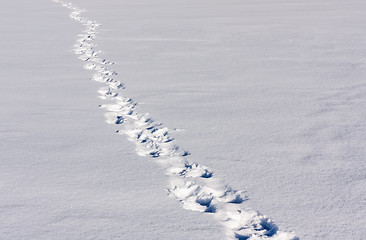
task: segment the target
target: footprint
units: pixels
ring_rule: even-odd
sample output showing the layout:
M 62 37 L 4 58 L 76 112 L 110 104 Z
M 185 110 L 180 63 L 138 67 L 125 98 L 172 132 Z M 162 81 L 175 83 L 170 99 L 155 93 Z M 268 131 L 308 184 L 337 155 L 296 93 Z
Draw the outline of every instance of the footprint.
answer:
M 81 60 L 86 62 L 83 68 L 94 71 L 92 79 L 105 85 L 98 90 L 99 96 L 105 103 L 99 106 L 105 110 L 105 118 L 108 123 L 122 126 L 116 133 L 127 136 L 128 140 L 135 142 L 137 155 L 148 156 L 166 169 L 166 174 L 170 181 L 169 195 L 177 199 L 185 209 L 210 214 L 222 224 L 227 234 L 227 239 L 252 240 L 266 239 L 279 240 L 294 240 L 298 239 L 293 233 L 279 231 L 277 226 L 273 223 L 271 219 L 253 210 L 244 208 L 242 204 L 247 198 L 243 192 L 235 190 L 217 180 L 207 167 L 188 161 L 189 152 L 180 149 L 173 138 L 168 135 L 170 131 L 185 131 L 177 128 L 170 130 L 160 123 L 156 122 L 146 114 L 138 113 L 137 104 L 132 99 L 124 97 L 120 90 L 124 88 L 123 84 L 114 78 L 119 74 L 114 70 L 105 66 L 115 64 L 99 56 L 102 52 L 96 49 L 97 45 L 93 42 L 101 25 L 96 22 L 82 16 L 83 10 L 75 7 L 70 3 L 54 0 L 54 1 L 71 10 L 70 17 L 85 26 L 85 30 L 79 35 L 74 46 L 74 52 Z

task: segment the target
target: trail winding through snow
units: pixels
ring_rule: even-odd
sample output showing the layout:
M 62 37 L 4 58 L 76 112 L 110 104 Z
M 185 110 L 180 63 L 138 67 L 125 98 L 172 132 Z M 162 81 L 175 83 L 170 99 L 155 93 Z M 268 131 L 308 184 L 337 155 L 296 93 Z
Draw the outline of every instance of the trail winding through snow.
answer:
M 209 214 L 218 220 L 223 225 L 228 239 L 251 240 L 261 239 L 294 240 L 298 239 L 293 233 L 280 231 L 271 219 L 253 210 L 245 208 L 242 205 L 246 198 L 243 192 L 235 190 L 221 182 L 213 176 L 213 172 L 206 167 L 190 161 L 188 152 L 181 150 L 175 143 L 174 139 L 169 136 L 169 129 L 151 119 L 147 114 L 141 114 L 136 111 L 136 103 L 130 98 L 122 96 L 121 91 L 125 86 L 115 78 L 117 74 L 110 66 L 115 63 L 99 57 L 100 51 L 96 50 L 96 46 L 93 42 L 101 25 L 94 21 L 82 16 L 83 10 L 65 2 L 54 0 L 53 1 L 71 10 L 70 17 L 85 26 L 85 30 L 80 35 L 74 47 L 74 53 L 79 55 L 79 59 L 86 62 L 84 68 L 94 70 L 93 80 L 103 83 L 103 87 L 99 89 L 99 96 L 104 102 L 99 106 L 105 110 L 106 121 L 111 124 L 121 125 L 121 129 L 116 133 L 128 136 L 129 140 L 135 143 L 137 155 L 150 157 L 164 168 L 170 183 L 169 194 L 177 199 L 185 209 Z

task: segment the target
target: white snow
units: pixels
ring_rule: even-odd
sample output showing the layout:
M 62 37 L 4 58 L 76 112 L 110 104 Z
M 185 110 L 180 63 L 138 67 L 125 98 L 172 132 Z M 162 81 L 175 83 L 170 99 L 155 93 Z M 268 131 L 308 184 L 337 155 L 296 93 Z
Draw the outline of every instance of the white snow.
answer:
M 90 1 L 75 0 L 73 4 L 88 11 L 72 13 L 71 18 L 86 17 L 102 24 L 100 29 L 90 21 L 92 34 L 78 36 L 85 27 L 68 19 L 69 11 L 51 2 L 37 0 L 30 2 L 23 1 L 21 10 L 17 3 L 4 3 L 1 12 L 2 50 L 5 62 L 1 68 L 3 106 L 0 110 L 1 155 L 0 182 L 0 239 L 224 239 L 235 232 L 237 237 L 244 239 L 252 233 L 263 239 L 273 225 L 280 229 L 274 237 L 282 240 L 281 231 L 294 232 L 302 239 L 361 239 L 366 235 L 365 180 L 365 92 L 365 3 L 359 0 L 295 1 L 182 0 Z M 272 218 L 275 224 L 269 219 L 247 208 L 254 209 Z M 103 114 L 115 127 L 104 124 Z M 183 207 L 197 212 L 183 210 L 175 198 L 183 203 Z M 222 226 L 218 223 L 224 218 L 231 219 Z M 241 204 L 229 203 L 238 200 L 246 200 Z M 134 144 L 127 142 L 124 132 Z M 226 199 L 227 190 L 233 198 Z M 158 125 L 150 118 L 164 123 Z M 140 156 L 135 155 L 135 145 Z

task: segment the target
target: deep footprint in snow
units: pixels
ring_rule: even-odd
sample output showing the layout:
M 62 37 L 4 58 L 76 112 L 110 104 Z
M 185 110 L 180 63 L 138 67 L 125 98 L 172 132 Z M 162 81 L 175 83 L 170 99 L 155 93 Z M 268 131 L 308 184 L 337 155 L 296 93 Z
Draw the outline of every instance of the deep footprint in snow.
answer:
M 180 149 L 175 143 L 174 139 L 169 136 L 169 129 L 154 121 L 146 114 L 141 114 L 136 111 L 136 102 L 129 98 L 123 97 L 120 91 L 124 86 L 121 82 L 115 79 L 117 72 L 107 66 L 115 63 L 99 57 L 101 51 L 94 49 L 97 45 L 93 42 L 101 25 L 81 15 L 84 11 L 75 7 L 70 3 L 54 0 L 54 2 L 58 3 L 72 11 L 69 16 L 73 19 L 84 25 L 86 29 L 79 35 L 74 47 L 74 53 L 79 55 L 79 59 L 86 62 L 84 68 L 95 72 L 92 79 L 105 85 L 98 90 L 99 97 L 107 103 L 99 105 L 106 111 L 105 115 L 107 123 L 119 125 L 121 129 L 116 132 L 127 136 L 129 140 L 135 143 L 137 154 L 154 158 L 157 163 L 164 167 L 171 186 L 168 190 L 169 194 L 178 200 L 185 209 L 210 214 L 224 226 L 228 239 L 251 240 L 265 239 L 282 240 L 293 240 L 298 239 L 293 233 L 279 231 L 277 226 L 273 223 L 271 219 L 253 210 L 245 208 L 241 205 L 247 198 L 243 192 L 235 190 L 217 180 L 208 168 L 188 160 L 189 153 Z

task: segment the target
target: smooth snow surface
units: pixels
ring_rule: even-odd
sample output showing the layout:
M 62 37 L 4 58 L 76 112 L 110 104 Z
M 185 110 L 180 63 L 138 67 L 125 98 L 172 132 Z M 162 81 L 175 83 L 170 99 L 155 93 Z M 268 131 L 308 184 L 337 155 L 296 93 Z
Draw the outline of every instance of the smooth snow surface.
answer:
M 0 109 L 2 146 L 0 184 L 0 239 L 282 239 L 294 239 L 293 231 L 302 239 L 363 239 L 366 234 L 365 125 L 362 120 L 366 114 L 365 85 L 366 61 L 366 3 L 360 0 L 342 1 L 338 0 L 314 1 L 266 0 L 262 1 L 174 0 L 97 1 L 75 0 L 72 5 L 63 4 L 73 10 L 70 17 L 86 25 L 78 25 L 65 18 L 69 13 L 52 2 L 37 0 L 23 3 L 20 10 L 16 2 L 2 5 L 1 31 L 6 37 L 0 40 L 6 61 L 2 68 L 2 86 L 0 90 L 4 107 Z M 84 68 L 94 71 L 83 71 L 81 63 L 70 50 L 76 35 L 83 31 L 73 49 L 85 63 Z M 184 208 L 198 211 L 186 211 L 178 206 L 175 199 L 179 200 Z M 102 123 L 103 114 L 114 127 Z M 252 209 L 271 216 L 275 223 Z M 98 88 L 100 100 L 93 98 Z M 146 112 L 155 120 L 163 121 L 164 125 L 154 122 Z M 87 13 L 73 6 L 87 8 Z M 133 143 L 125 141 L 126 134 Z M 140 157 L 135 156 L 135 146 Z

